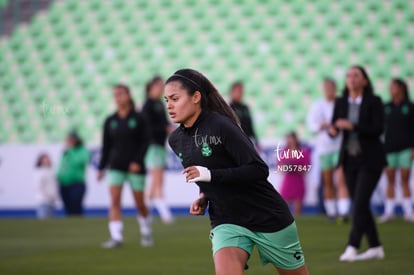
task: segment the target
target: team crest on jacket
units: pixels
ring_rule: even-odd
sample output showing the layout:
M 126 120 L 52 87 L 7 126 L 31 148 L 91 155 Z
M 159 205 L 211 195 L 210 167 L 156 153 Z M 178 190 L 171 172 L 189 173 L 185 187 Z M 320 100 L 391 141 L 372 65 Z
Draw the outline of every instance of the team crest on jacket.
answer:
M 128 124 L 129 128 L 133 129 L 134 128 L 137 126 L 137 123 L 135 119 L 134 118 L 130 118 L 128 121 Z
M 210 157 L 212 154 L 212 150 L 210 146 L 206 143 L 203 143 L 201 150 L 202 156 L 205 157 Z
M 403 105 L 401 109 L 402 114 L 404 115 L 408 115 L 410 110 L 409 111 L 409 106 L 407 105 Z
M 110 128 L 113 129 L 117 128 L 118 124 L 116 120 L 111 120 L 110 124 Z

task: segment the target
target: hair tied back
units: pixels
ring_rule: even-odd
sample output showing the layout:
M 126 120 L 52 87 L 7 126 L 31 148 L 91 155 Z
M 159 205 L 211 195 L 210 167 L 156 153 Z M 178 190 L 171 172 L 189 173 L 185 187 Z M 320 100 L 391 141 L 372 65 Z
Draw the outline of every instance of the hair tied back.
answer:
M 181 74 L 178 74 L 176 73 L 171 76 L 173 77 L 177 77 L 185 80 L 189 82 L 195 86 L 200 92 L 205 93 L 199 84 L 191 79 Z

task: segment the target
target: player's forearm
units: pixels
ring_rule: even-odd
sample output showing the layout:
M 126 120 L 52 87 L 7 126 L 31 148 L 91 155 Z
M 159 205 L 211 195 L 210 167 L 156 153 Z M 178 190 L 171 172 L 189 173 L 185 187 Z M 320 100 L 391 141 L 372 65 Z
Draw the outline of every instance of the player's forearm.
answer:
M 267 166 L 259 163 L 252 163 L 233 168 L 217 169 L 211 169 L 211 180 L 212 184 L 219 183 L 235 183 L 239 184 L 250 183 L 259 180 L 267 179 L 269 172 Z

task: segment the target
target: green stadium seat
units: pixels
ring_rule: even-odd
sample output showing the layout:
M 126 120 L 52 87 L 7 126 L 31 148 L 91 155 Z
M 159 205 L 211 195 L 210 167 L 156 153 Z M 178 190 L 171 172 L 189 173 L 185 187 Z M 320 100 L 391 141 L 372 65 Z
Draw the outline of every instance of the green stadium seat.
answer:
M 372 0 L 362 2 L 330 1 L 303 2 L 295 1 L 276 3 L 268 0 L 252 1 L 237 0 L 233 2 L 213 0 L 206 2 L 187 0 L 175 2 L 166 0 L 150 1 L 111 1 L 90 0 L 86 1 L 53 1 L 47 12 L 35 16 L 26 27 L 17 27 L 10 37 L 2 40 L 0 58 L 1 68 L 0 75 L 1 99 L 10 104 L 9 114 L 12 120 L 22 124 L 21 120 L 31 118 L 19 115 L 19 91 L 31 91 L 25 104 L 38 106 L 45 100 L 56 101 L 58 105 L 65 103 L 72 106 L 83 106 L 76 115 L 37 119 L 35 114 L 32 121 L 41 124 L 36 128 L 12 128 L 0 136 L 0 140 L 28 142 L 35 142 L 39 140 L 61 142 L 67 129 L 77 125 L 85 132 L 85 137 L 93 143 L 100 137 L 100 127 L 88 127 L 85 121 L 102 120 L 112 110 L 111 85 L 118 82 L 126 82 L 132 89 L 138 103 L 143 101 L 143 85 L 155 74 L 167 76 L 181 67 L 193 67 L 205 73 L 226 96 L 231 82 L 237 79 L 243 79 L 253 112 L 264 118 L 256 125 L 259 137 L 281 138 L 288 130 L 297 129 L 307 135 L 304 125 L 306 113 L 302 106 L 307 105 L 310 99 L 320 97 L 320 82 L 324 76 L 333 76 L 343 83 L 341 72 L 355 62 L 368 66 L 374 82 L 381 87 L 387 86 L 392 73 L 398 74 L 412 82 L 414 70 L 409 61 L 414 54 L 414 41 L 409 34 L 414 22 L 414 14 L 408 1 L 400 0 L 382 3 Z M 85 110 L 85 101 L 91 102 Z M 59 130 L 57 124 L 66 125 Z M 101 94 L 102 100 L 97 99 L 97 94 Z M 386 91 L 380 95 L 388 96 Z
M 0 8 L 4 7 L 8 4 L 8 0 L 0 0 Z
M 84 3 L 88 6 L 85 8 L 88 8 L 89 12 L 94 12 L 101 9 L 104 4 L 102 1 L 98 0 L 89 0 Z

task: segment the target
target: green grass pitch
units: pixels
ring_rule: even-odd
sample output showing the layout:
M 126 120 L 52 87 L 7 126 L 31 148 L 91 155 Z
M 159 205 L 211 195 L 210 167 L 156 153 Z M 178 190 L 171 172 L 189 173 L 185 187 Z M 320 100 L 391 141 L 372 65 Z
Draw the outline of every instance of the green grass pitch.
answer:
M 123 247 L 115 250 L 105 250 L 100 247 L 100 243 L 108 238 L 106 218 L 75 218 L 40 221 L 32 219 L 0 219 L 0 275 L 22 274 L 27 275 L 35 274 L 72 275 L 76 274 L 99 275 L 114 274 L 118 275 L 139 274 L 197 275 L 214 274 L 209 236 L 209 223 L 206 217 L 180 217 L 174 225 L 162 225 L 159 220 L 155 220 L 154 225 L 155 246 L 151 248 L 140 248 L 137 221 L 129 216 L 125 220 L 125 243 Z M 366 274 L 382 274 L 403 275 L 414 274 L 414 224 L 409 224 L 400 220 L 387 224 L 382 224 L 378 226 L 386 254 L 386 259 L 382 261 L 347 263 L 338 263 L 338 258 L 345 245 L 350 225 L 328 224 L 324 217 L 298 217 L 297 222 L 307 264 L 311 274 L 319 275 Z M 276 274 L 271 265 L 261 267 L 256 250 L 249 261 L 250 268 L 245 274 Z

